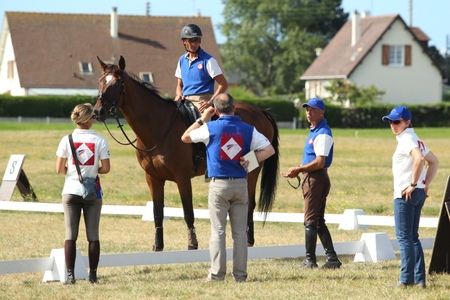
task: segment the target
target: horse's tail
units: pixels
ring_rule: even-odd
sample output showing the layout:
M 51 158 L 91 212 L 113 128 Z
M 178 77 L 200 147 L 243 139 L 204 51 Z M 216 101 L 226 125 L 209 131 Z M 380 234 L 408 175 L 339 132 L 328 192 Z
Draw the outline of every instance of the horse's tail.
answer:
M 258 205 L 259 211 L 264 213 L 264 220 L 266 219 L 267 213 L 271 210 L 275 197 L 277 185 L 279 169 L 279 132 L 277 124 L 274 117 L 269 111 L 263 110 L 264 113 L 272 125 L 274 133 L 271 143 L 274 149 L 275 149 L 275 153 L 264 161 L 262 171 L 262 175 L 260 185 L 260 194 L 259 201 Z

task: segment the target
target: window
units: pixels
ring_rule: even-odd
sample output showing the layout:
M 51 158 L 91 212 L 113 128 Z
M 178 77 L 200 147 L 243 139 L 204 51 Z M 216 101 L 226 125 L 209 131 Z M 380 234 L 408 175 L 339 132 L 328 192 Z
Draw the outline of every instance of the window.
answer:
M 394 66 L 401 67 L 406 66 L 410 66 L 412 61 L 411 52 L 411 45 L 382 45 L 382 65 Z
M 80 62 L 80 70 L 81 74 L 93 74 L 93 70 L 92 65 L 90 62 Z
M 140 79 L 145 82 L 149 82 L 147 83 L 153 84 L 154 82 L 153 76 L 151 72 L 140 72 Z
M 7 64 L 7 78 L 10 79 L 14 79 L 14 73 L 15 61 L 8 61 Z
M 400 45 L 391 45 L 389 48 L 389 65 L 392 66 L 403 66 L 403 47 Z

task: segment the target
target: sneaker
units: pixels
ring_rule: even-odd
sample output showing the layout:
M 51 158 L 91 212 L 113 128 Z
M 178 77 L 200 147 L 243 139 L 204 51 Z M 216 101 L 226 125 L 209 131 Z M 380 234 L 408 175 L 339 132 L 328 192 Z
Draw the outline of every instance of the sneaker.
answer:
M 301 266 L 301 268 L 306 268 L 313 269 L 318 267 L 317 263 L 312 261 L 306 260 L 305 260 Z
M 390 286 L 390 288 L 397 289 L 406 289 L 406 288 L 415 286 L 415 284 L 413 283 L 408 283 L 398 282 L 398 283 L 392 286 Z
M 342 264 L 338 259 L 337 260 L 329 261 L 327 260 L 321 267 L 321 269 L 339 269 Z

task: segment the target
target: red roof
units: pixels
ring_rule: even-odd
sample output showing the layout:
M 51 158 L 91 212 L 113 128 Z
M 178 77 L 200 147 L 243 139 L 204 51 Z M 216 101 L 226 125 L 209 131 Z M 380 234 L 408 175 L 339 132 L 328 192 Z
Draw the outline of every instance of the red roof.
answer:
M 210 17 L 167 17 L 118 15 L 118 38 L 111 37 L 110 32 L 111 15 L 30 13 L 18 12 L 6 12 L 6 17 L 11 35 L 21 86 L 27 88 L 55 88 L 88 89 L 97 88 L 97 81 L 101 74 L 101 70 L 96 55 L 106 62 L 112 62 L 114 58 L 118 61 L 121 55 L 126 59 L 126 70 L 137 75 L 141 72 L 152 72 L 155 86 L 163 96 L 175 94 L 176 80 L 174 75 L 178 58 L 184 53 L 184 48 L 180 40 L 180 31 L 185 24 L 194 23 L 201 27 L 203 34 L 202 47 L 222 64 L 218 46 L 216 42 Z M 93 75 L 87 75 L 80 72 L 80 62 L 92 62 Z

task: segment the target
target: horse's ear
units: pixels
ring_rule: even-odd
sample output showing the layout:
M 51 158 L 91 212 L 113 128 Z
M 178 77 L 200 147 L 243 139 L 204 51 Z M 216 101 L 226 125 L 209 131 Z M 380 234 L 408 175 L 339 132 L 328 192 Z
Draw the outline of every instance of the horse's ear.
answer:
M 125 70 L 125 65 L 126 67 L 125 62 L 125 60 L 121 54 L 119 61 L 119 65 L 118 63 L 120 69 L 123 70 Z
M 97 55 L 97 58 L 101 66 L 103 71 L 105 71 L 107 67 L 107 66 Z

